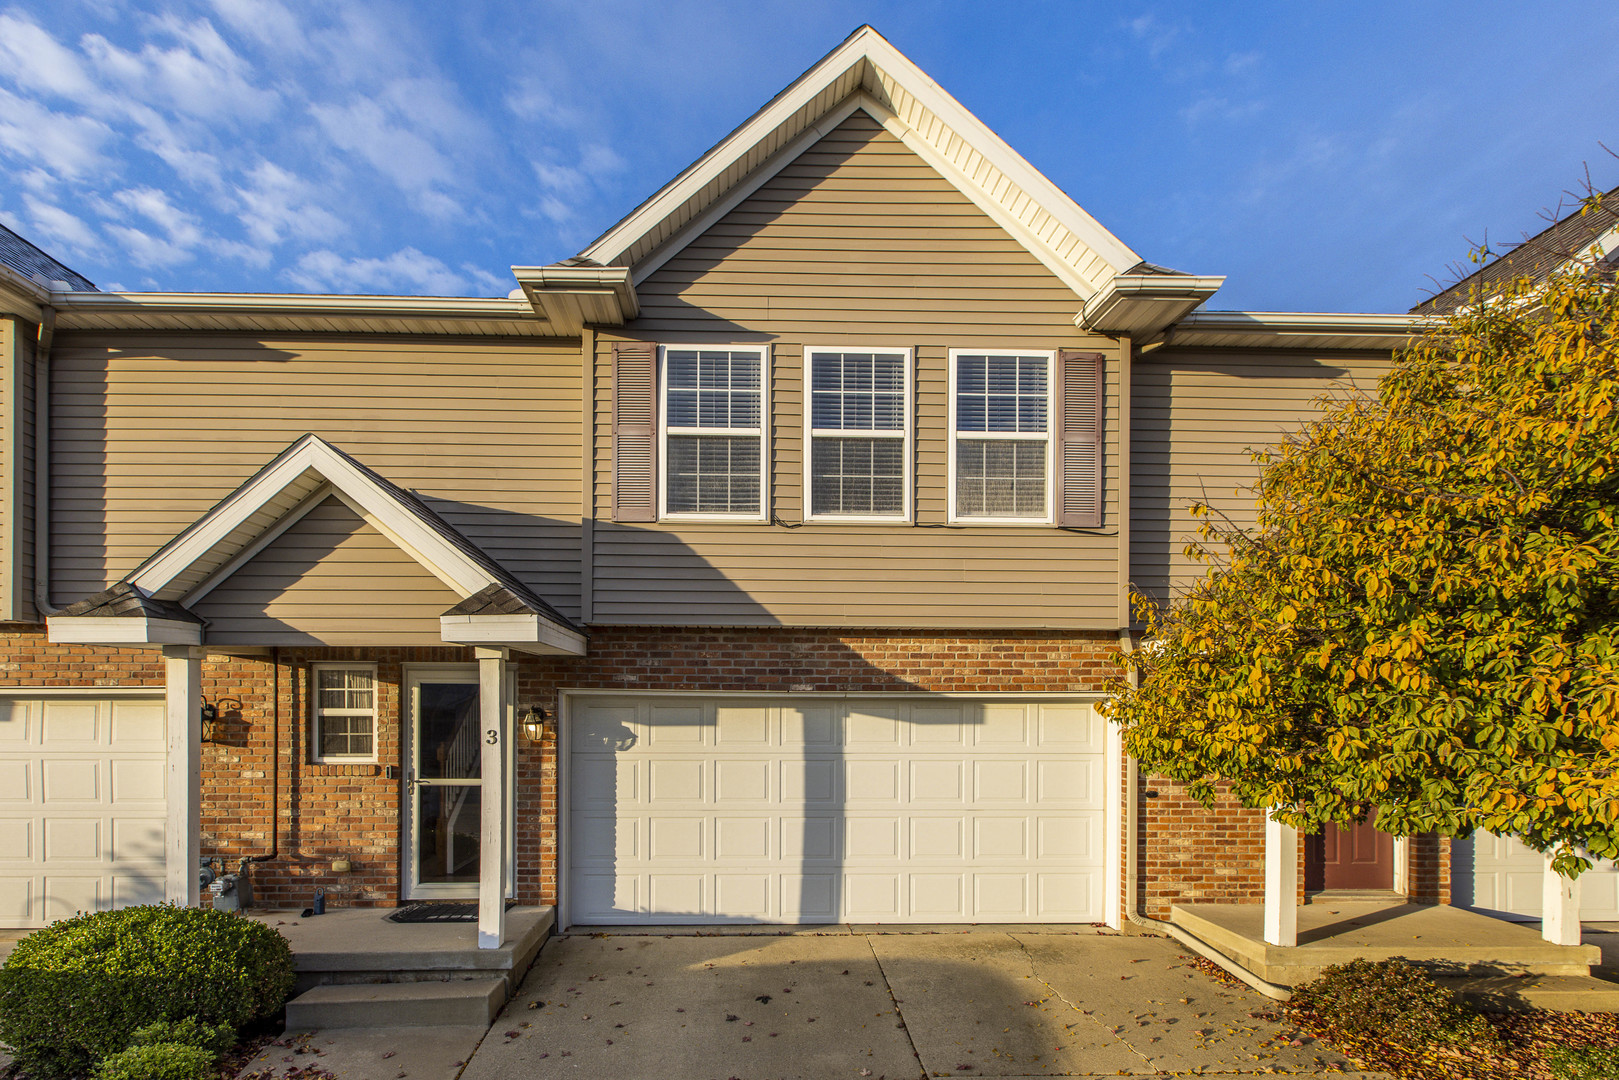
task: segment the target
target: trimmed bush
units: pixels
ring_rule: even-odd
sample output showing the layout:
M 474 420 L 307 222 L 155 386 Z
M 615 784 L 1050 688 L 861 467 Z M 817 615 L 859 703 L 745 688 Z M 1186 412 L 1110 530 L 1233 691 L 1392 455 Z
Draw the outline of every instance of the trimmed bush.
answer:
M 220 1056 L 236 1044 L 236 1032 L 229 1022 L 211 1026 L 190 1017 L 176 1021 L 160 1020 L 136 1029 L 129 1041 L 129 1046 L 139 1046 L 165 1044 L 178 1044 L 206 1049 Z
M 85 1074 L 96 1063 L 125 1049 L 138 1029 L 155 1022 L 194 1019 L 202 1025 L 235 1029 L 278 1012 L 293 987 L 292 953 L 286 940 L 273 928 L 252 920 L 218 911 L 158 905 L 79 915 L 36 931 L 20 941 L 0 972 L 0 1041 L 10 1045 L 23 1069 L 36 1080 L 60 1080 Z
M 1320 978 L 1296 989 L 1288 1007 L 1310 1011 L 1326 1027 L 1351 1036 L 1372 1037 L 1413 1047 L 1480 1042 L 1493 1045 L 1499 1038 L 1483 1017 L 1459 1004 L 1423 970 L 1397 958 L 1384 961 L 1355 960 L 1350 963 L 1326 968 Z
M 1554 1076 L 1560 1080 L 1619 1080 L 1619 1048 L 1610 1047 L 1583 1046 L 1555 1048 L 1547 1053 L 1546 1059 Z
M 91 1074 L 93 1080 L 214 1080 L 216 1055 L 204 1048 L 178 1043 L 155 1043 L 131 1047 L 105 1058 Z

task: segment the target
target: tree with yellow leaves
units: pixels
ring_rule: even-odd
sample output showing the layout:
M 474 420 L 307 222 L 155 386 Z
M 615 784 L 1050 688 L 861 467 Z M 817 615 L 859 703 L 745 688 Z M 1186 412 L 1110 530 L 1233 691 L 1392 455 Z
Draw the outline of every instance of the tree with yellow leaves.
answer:
M 1259 459 L 1258 526 L 1236 531 L 1199 505 L 1201 552 L 1216 563 L 1199 584 L 1164 608 L 1137 598 L 1145 645 L 1132 658 L 1144 677 L 1107 706 L 1130 751 L 1147 771 L 1181 780 L 1207 804 L 1222 784 L 1236 799 L 1306 831 L 1376 817 L 1379 828 L 1396 835 L 1488 831 L 1517 835 L 1537 850 L 1556 851 L 1556 869 L 1572 877 L 1589 864 L 1580 856 L 1619 858 L 1619 377 L 1619 288 L 1578 260 L 1546 281 L 1520 280 L 1443 318 L 1400 354 L 1376 393 L 1325 401 L 1323 418 Z

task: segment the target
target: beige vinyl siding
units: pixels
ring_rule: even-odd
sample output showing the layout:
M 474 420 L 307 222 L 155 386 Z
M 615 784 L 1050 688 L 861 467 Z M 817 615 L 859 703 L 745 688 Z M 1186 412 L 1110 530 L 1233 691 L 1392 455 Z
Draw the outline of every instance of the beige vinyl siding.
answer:
M 462 598 L 335 497 L 324 500 L 192 606 L 208 622 L 207 637 L 210 645 L 311 645 L 366 646 L 442 644 L 439 617 Z
M 314 338 L 271 340 L 242 336 L 108 336 L 58 333 L 53 354 L 53 590 L 61 604 L 102 590 L 156 551 L 304 433 L 318 434 L 401 487 L 416 491 L 438 512 L 567 615 L 578 613 L 581 383 L 577 342 Z
M 1321 396 L 1375 390 L 1377 379 L 1390 368 L 1390 353 L 1296 354 L 1161 350 L 1136 360 L 1133 379 L 1131 579 L 1137 589 L 1161 600 L 1181 591 L 1207 571 L 1208 564 L 1185 557 L 1184 548 L 1196 539 L 1196 521 L 1188 511 L 1193 503 L 1205 500 L 1245 528 L 1256 521 L 1251 487 L 1259 471 L 1249 451 L 1273 446 L 1317 415 Z
M 1084 335 L 1071 323 L 1080 299 L 997 224 L 864 112 L 855 113 L 654 273 L 638 288 L 642 316 L 618 335 L 602 334 L 596 353 L 595 500 L 593 622 L 610 624 L 1113 628 L 1117 624 L 1118 347 L 1114 341 Z M 685 523 L 638 526 L 611 524 L 611 353 L 614 337 L 666 343 L 761 343 L 771 349 L 772 524 Z M 948 355 L 951 348 L 1013 351 L 1088 348 L 1108 355 L 1107 517 L 1098 533 L 1074 533 L 1051 527 L 948 527 Z M 805 346 L 907 347 L 915 350 L 915 525 L 799 525 L 803 519 L 803 358 Z

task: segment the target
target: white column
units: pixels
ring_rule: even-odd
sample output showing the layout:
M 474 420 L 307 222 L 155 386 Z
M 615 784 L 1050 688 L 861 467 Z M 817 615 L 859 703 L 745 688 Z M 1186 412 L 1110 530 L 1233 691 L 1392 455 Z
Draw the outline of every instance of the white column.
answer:
M 507 794 L 510 781 L 507 768 L 507 742 L 511 735 L 507 704 L 507 650 L 495 648 L 478 648 L 481 749 L 481 827 L 478 938 L 479 949 L 499 948 L 505 937 L 505 899 L 507 872 Z
M 1543 937 L 1547 942 L 1560 945 L 1578 945 L 1582 943 L 1580 882 L 1578 878 L 1570 879 L 1564 877 L 1552 868 L 1553 853 L 1547 855 L 1543 881 Z
M 1298 831 L 1274 820 L 1267 814 L 1265 825 L 1265 862 L 1264 937 L 1267 944 L 1290 947 L 1297 946 Z
M 200 858 L 201 724 L 201 671 L 205 650 L 192 646 L 164 646 L 167 748 L 166 769 L 166 848 L 165 899 L 186 906 L 196 906 L 199 900 L 198 867 Z

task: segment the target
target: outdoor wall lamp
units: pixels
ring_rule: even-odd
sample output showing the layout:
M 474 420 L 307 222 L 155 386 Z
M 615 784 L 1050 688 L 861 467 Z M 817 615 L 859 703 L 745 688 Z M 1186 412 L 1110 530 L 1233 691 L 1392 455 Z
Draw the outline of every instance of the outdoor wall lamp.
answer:
M 219 710 L 217 705 L 209 703 L 204 699 L 200 708 L 201 732 L 201 741 L 207 743 L 215 743 L 219 721 Z
M 537 743 L 542 742 L 547 732 L 553 730 L 553 725 L 550 716 L 540 707 L 531 705 L 519 719 L 523 735 L 528 742 Z

